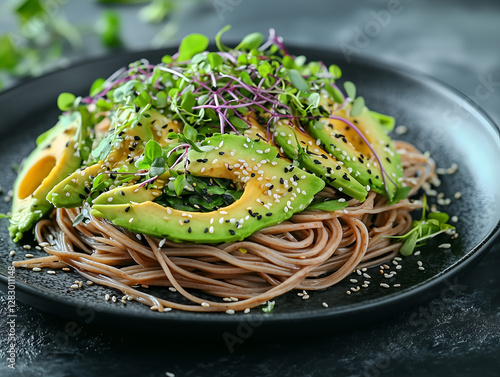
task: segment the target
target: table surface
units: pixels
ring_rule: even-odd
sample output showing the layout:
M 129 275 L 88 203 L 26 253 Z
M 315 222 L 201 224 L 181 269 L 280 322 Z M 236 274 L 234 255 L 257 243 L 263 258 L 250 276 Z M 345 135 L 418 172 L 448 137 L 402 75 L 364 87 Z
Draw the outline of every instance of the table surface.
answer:
M 498 241 L 478 265 L 457 283 L 467 288 L 443 306 L 431 301 L 382 322 L 321 337 L 314 336 L 284 343 L 271 340 L 238 344 L 231 353 L 220 339 L 181 342 L 153 334 L 108 333 L 90 326 L 79 326 L 75 333 L 68 332 L 66 320 L 52 316 L 19 302 L 17 306 L 17 359 L 15 372 L 8 368 L 6 360 L 7 335 L 6 316 L 6 295 L 0 294 L 0 376 L 94 376 L 100 374 L 114 376 L 263 376 L 320 376 L 329 375 L 354 376 L 498 376 L 500 371 L 500 245 Z M 264 33 L 272 26 L 289 43 L 315 46 L 344 51 L 347 65 L 349 56 L 360 55 L 406 66 L 433 76 L 465 93 L 486 110 L 496 123 L 500 123 L 500 1 L 418 1 L 406 0 L 339 2 L 324 0 L 311 1 L 211 0 L 184 2 L 171 20 L 172 30 L 177 29 L 176 40 L 191 32 L 199 32 L 212 36 L 226 24 L 234 25 L 231 34 L 235 40 L 255 30 Z M 127 48 L 135 50 L 149 47 L 161 26 L 140 23 L 137 19 L 137 7 L 117 7 L 127 27 L 122 31 Z M 93 23 L 101 8 L 95 2 L 67 1 L 64 10 L 71 22 Z M 104 53 L 95 41 L 89 41 L 85 55 L 98 56 Z M 15 21 L 0 17 L 0 32 L 15 30 Z M 410 334 L 403 343 L 399 341 L 401 333 Z

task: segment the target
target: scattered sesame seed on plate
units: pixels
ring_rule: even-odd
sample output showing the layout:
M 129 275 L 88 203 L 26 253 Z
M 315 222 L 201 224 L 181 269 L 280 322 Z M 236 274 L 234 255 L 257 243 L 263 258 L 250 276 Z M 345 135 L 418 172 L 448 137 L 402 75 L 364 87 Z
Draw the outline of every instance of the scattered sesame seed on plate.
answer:
M 50 271 L 47 271 L 47 274 L 55 275 L 56 273 L 56 272 L 52 270 L 48 270 Z
M 246 308 L 244 311 L 245 315 L 246 314 L 250 313 L 250 308 Z
M 322 306 L 326 308 L 328 308 L 328 304 L 326 302 L 322 302 Z
M 390 288 L 390 286 L 388 284 L 384 283 L 380 283 L 380 286 L 386 288 Z
M 437 247 L 445 249 L 451 248 L 451 244 L 449 243 L 445 243 L 441 244 Z
M 32 271 L 38 272 L 41 271 L 41 268 L 37 267 L 33 267 L 35 268 L 32 268 Z
M 226 314 L 233 315 L 231 314 L 235 314 L 235 311 L 232 309 L 228 309 L 227 311 L 226 309 Z

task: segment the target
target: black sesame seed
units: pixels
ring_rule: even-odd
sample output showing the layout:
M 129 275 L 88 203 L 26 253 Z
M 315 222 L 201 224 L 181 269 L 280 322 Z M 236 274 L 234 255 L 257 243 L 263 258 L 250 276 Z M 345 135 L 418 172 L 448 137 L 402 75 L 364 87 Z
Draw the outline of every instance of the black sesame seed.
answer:
M 251 173 L 251 176 L 252 178 L 256 176 L 255 173 Z
M 222 151 L 221 152 L 220 150 L 219 155 L 223 155 L 226 153 Z
M 129 211 L 131 207 L 129 206 L 125 208 L 125 212 L 129 212 Z
M 289 187 L 288 190 L 288 192 L 291 192 L 293 189 L 293 187 Z
M 347 175 L 347 173 L 343 173 L 345 174 L 341 177 L 345 180 L 348 181 L 350 181 L 350 179 Z
M 135 134 L 134 139 L 138 141 L 142 139 L 137 135 L 136 136 Z
M 321 164 L 321 162 L 319 160 L 315 159 L 313 160 L 315 164 Z
M 257 218 L 257 220 L 261 220 L 262 219 L 262 215 L 258 215 Z
M 284 182 L 283 178 L 280 178 L 280 184 L 284 184 Z
M 341 170 L 341 166 L 339 165 L 337 165 L 336 168 L 336 170 Z
M 371 169 L 367 169 L 367 171 L 371 176 L 372 172 Z
M 229 233 L 232 235 L 235 235 L 236 232 L 232 229 L 229 229 Z
M 125 196 L 125 192 L 122 190 L 120 190 L 120 194 L 123 196 Z
M 185 218 L 184 223 L 189 223 L 190 221 L 190 219 L 186 219 Z
M 209 231 L 208 227 L 204 229 L 204 233 L 207 233 Z
M 81 199 L 85 199 L 85 195 L 81 194 L 79 194 L 79 196 Z
M 386 157 L 386 159 L 390 164 L 391 162 L 391 161 L 389 157 Z
M 370 185 L 373 185 L 372 179 L 370 177 L 369 180 L 368 180 Z
M 191 233 L 192 231 L 191 227 L 188 228 L 188 233 Z
M 267 215 L 265 216 L 269 216 L 268 217 L 273 215 L 271 214 L 273 213 L 269 212 L 265 214 Z

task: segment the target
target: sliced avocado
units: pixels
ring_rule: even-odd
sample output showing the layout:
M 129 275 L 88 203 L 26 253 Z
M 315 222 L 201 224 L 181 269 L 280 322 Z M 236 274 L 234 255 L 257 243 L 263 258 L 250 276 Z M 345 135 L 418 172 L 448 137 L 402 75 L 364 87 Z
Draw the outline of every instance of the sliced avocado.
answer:
M 108 201 L 108 197 L 120 199 L 119 188 L 110 191 L 94 203 L 91 211 L 94 216 L 104 217 L 116 224 L 132 231 L 181 242 L 214 243 L 241 240 L 262 228 L 277 224 L 291 217 L 294 213 L 304 210 L 313 199 L 315 194 L 324 188 L 323 180 L 292 165 L 286 161 L 276 158 L 278 152 L 276 148 L 260 141 L 255 141 L 240 135 L 223 134 L 205 139 L 201 144 L 202 152 L 198 152 L 192 149 L 188 154 L 189 163 L 188 170 L 191 175 L 231 179 L 244 186 L 244 192 L 241 197 L 229 206 L 210 212 L 189 212 L 176 210 L 151 201 L 138 202 L 132 192 L 125 193 L 127 203 L 114 204 L 115 199 Z M 142 200 L 146 194 L 142 193 L 136 198 Z
M 387 175 L 383 177 L 378 161 L 369 146 L 349 124 L 341 120 L 324 118 L 309 126 L 308 131 L 315 139 L 320 141 L 321 146 L 328 152 L 344 163 L 349 170 L 352 177 L 365 186 L 380 194 L 392 199 L 398 187 L 398 181 L 403 172 L 400 156 L 396 151 L 385 127 L 379 121 L 380 117 L 376 117 L 365 106 L 359 116 L 352 117 L 349 113 L 349 107 L 333 114 L 346 120 L 359 129 L 368 141 L 378 157 Z
M 296 127 L 277 123 L 274 135 L 275 140 L 280 146 L 288 157 L 299 162 L 299 166 L 315 174 L 320 177 L 327 183 L 343 193 L 352 197 L 360 201 L 364 201 L 367 194 L 365 187 L 353 178 L 342 162 L 339 162 L 333 157 L 323 150 L 309 134 L 302 132 Z M 297 141 L 304 152 L 300 153 Z
M 119 141 L 113 145 L 111 150 L 106 159 L 84 169 L 76 171 L 53 187 L 47 196 L 47 200 L 52 203 L 55 207 L 62 208 L 73 208 L 81 206 L 83 200 L 87 198 L 93 183 L 93 179 L 105 171 L 124 172 L 131 173 L 131 176 L 125 175 L 119 175 L 120 178 L 114 177 L 111 173 L 106 186 L 112 186 L 115 178 L 122 182 L 130 180 L 134 178 L 132 174 L 138 172 L 135 162 L 143 153 L 147 142 L 151 139 L 156 140 L 161 146 L 165 146 L 175 142 L 166 137 L 171 132 L 179 132 L 179 123 L 175 121 L 171 121 L 163 115 L 155 111 L 148 111 L 148 117 L 143 117 L 142 121 L 133 128 L 129 127 L 122 131 Z
M 31 229 L 37 221 L 53 209 L 52 204 L 46 200 L 46 196 L 53 186 L 77 169 L 81 165 L 82 161 L 76 148 L 74 139 L 75 133 L 81 122 L 81 116 L 79 112 L 75 112 L 69 115 L 62 116 L 60 120 L 55 126 L 40 137 L 38 145 L 24 161 L 13 186 L 12 218 L 10 222 L 9 231 L 15 242 L 19 241 L 25 232 Z

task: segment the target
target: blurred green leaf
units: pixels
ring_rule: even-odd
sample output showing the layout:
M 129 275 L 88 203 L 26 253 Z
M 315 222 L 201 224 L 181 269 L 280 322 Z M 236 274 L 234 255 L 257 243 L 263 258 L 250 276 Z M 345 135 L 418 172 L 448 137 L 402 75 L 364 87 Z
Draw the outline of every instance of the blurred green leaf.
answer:
M 164 20 L 174 7 L 174 3 L 173 0 L 153 0 L 147 5 L 139 11 L 139 18 L 145 22 L 156 23 L 162 22 Z
M 100 31 L 101 41 L 104 46 L 110 48 L 121 46 L 122 42 L 120 36 L 120 32 L 121 22 L 120 18 L 117 12 L 110 10 L 106 10 L 102 15 L 100 22 Z
M 0 37 L 0 69 L 13 69 L 17 64 L 19 60 L 19 54 L 11 39 L 9 35 L 4 35 Z

